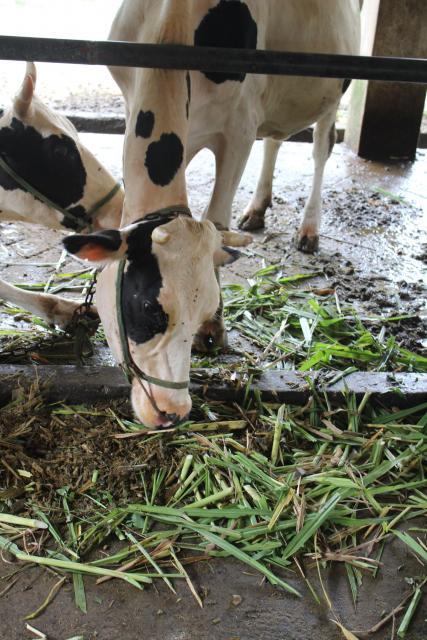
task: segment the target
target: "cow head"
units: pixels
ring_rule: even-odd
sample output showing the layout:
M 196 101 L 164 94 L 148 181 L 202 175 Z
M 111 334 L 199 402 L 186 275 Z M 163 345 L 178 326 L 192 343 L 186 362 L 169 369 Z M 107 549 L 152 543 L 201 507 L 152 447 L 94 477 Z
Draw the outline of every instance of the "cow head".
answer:
M 34 94 L 36 82 L 36 69 L 34 63 L 27 63 L 26 73 L 21 87 L 13 101 L 12 107 L 0 116 L 0 156 L 9 168 L 40 194 L 61 208 L 70 212 L 72 216 L 68 217 L 59 210 L 47 205 L 2 167 L 0 173 L 1 208 L 5 214 L 4 218 L 25 220 L 54 228 L 82 229 L 91 222 L 91 209 L 115 188 L 116 181 L 79 140 L 76 130 L 69 120 L 52 111 Z M 97 212 L 94 227 L 108 228 L 119 225 L 123 200 L 123 190 L 119 188 Z
M 77 257 L 91 261 L 107 263 L 98 279 L 97 292 L 97 304 L 108 342 L 117 361 L 123 363 L 124 353 L 116 305 L 121 304 L 124 333 L 133 362 L 146 375 L 165 382 L 179 383 L 189 379 L 191 347 L 195 333 L 201 324 L 213 316 L 219 304 L 219 288 L 215 275 L 215 266 L 232 262 L 239 254 L 236 250 L 222 246 L 222 241 L 241 246 L 251 241 L 251 237 L 226 231 L 222 236 L 210 221 L 199 222 L 189 217 L 180 216 L 164 224 L 149 219 L 134 223 L 124 228 L 87 235 L 76 235 L 63 239 L 66 249 Z M 132 382 L 132 402 L 136 417 L 149 427 L 169 426 L 183 420 L 192 408 L 188 388 L 177 389 L 149 382 L 134 376 Z M 125 258 L 121 294 L 117 296 L 118 271 Z

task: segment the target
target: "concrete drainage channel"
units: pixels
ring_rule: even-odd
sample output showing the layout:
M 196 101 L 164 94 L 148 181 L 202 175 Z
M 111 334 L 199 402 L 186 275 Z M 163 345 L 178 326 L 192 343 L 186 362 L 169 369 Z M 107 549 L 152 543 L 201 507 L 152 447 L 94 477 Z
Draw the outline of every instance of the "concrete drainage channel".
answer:
M 249 394 L 258 393 L 263 402 L 277 402 L 295 405 L 305 405 L 314 390 L 327 396 L 330 401 L 336 404 L 342 402 L 344 394 L 355 394 L 358 401 L 366 394 L 370 394 L 372 400 L 379 401 L 387 406 L 406 407 L 416 406 L 427 401 L 427 374 L 419 373 L 397 373 L 353 372 L 346 376 L 329 371 L 321 371 L 306 373 L 274 371 L 255 375 L 248 384 L 248 379 L 238 376 L 232 382 L 222 379 L 221 370 L 209 369 L 192 369 L 190 392 L 214 400 L 220 400 L 226 402 L 239 402 L 248 391 L 247 386 L 249 384 Z M 0 365 L 0 377 L 2 384 L 0 391 L 0 406 L 9 402 L 15 389 L 19 383 L 30 383 L 37 379 L 45 402 L 56 402 L 61 401 L 74 404 L 91 403 L 108 399 L 121 399 L 129 397 L 130 387 L 120 368 L 110 366 L 40 365 Z

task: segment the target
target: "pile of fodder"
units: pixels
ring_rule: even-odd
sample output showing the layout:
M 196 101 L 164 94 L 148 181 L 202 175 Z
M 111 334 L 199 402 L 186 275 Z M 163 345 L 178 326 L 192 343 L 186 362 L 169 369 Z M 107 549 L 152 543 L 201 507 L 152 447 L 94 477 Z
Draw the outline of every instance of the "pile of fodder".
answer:
M 353 395 L 345 396 L 341 407 L 330 406 L 326 398 L 315 393 L 305 407 L 268 404 L 249 396 L 241 407 L 196 399 L 192 422 L 165 431 L 149 431 L 132 420 L 126 403 L 112 407 L 88 407 L 44 406 L 34 388 L 0 411 L 0 444 L 3 454 L 0 476 L 0 547 L 23 562 L 41 564 L 75 575 L 94 575 L 100 580 L 118 578 L 138 588 L 160 579 L 173 589 L 173 579 L 185 579 L 199 603 L 201 599 L 184 566 L 214 557 L 233 557 L 264 575 L 271 583 L 297 595 L 293 580 L 302 556 L 318 564 L 344 562 L 355 602 L 363 574 L 379 575 L 384 544 L 396 536 L 425 564 L 427 560 L 424 529 L 409 526 L 427 513 L 425 488 L 427 403 L 401 411 L 371 403 L 368 394 L 358 403 Z M 84 581 L 73 580 L 77 605 L 85 609 Z M 419 600 L 423 580 L 413 576 L 413 598 Z M 312 584 L 306 583 L 315 598 L 320 599 Z

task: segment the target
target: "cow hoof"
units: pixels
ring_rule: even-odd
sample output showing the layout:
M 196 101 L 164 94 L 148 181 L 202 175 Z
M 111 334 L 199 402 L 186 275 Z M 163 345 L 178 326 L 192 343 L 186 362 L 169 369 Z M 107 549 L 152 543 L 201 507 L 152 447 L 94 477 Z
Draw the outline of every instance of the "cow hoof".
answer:
M 319 247 L 319 236 L 317 235 L 312 236 L 304 235 L 300 236 L 300 234 L 297 238 L 297 249 L 305 253 L 314 253 L 318 251 Z
M 206 322 L 203 324 L 195 336 L 193 342 L 193 350 L 201 353 L 212 354 L 220 350 L 226 349 L 228 346 L 228 342 L 227 333 L 222 319 L 215 319 Z
M 255 210 L 245 212 L 238 222 L 238 227 L 245 231 L 251 231 L 258 230 L 264 228 L 265 224 L 264 217 L 264 212 Z

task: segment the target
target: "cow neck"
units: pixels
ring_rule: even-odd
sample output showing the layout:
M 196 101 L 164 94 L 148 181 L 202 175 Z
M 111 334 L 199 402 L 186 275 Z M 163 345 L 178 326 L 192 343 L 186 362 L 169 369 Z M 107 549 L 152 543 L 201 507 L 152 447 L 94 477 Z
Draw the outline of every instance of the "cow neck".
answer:
M 86 230 L 89 232 L 93 230 L 93 219 L 90 225 L 86 224 L 83 220 L 66 209 L 55 203 L 46 196 L 40 192 L 15 171 L 4 159 L 0 154 L 0 166 L 4 172 L 8 174 L 15 182 L 27 192 L 46 205 L 51 209 L 58 211 L 70 222 L 75 226 L 75 230 L 79 232 Z M 121 188 L 120 183 L 116 183 L 110 191 L 93 205 L 90 209 L 86 211 L 86 217 L 92 219 L 95 214 L 106 204 L 112 199 Z
M 124 149 L 124 176 L 126 194 L 122 221 L 130 225 L 137 217 L 141 216 L 155 204 L 159 209 L 175 202 L 187 204 L 187 192 L 185 175 L 187 139 L 189 123 L 187 117 L 188 94 L 187 75 L 184 71 L 177 71 L 150 69 L 138 69 L 135 73 L 133 94 L 130 98 L 130 114 L 128 119 Z
M 178 382 L 157 378 L 149 375 L 142 371 L 132 358 L 129 347 L 129 343 L 123 315 L 123 279 L 127 258 L 123 257 L 119 262 L 116 281 L 116 309 L 121 349 L 123 359 L 120 365 L 130 384 L 134 378 L 138 381 L 144 392 L 155 410 L 160 414 L 165 413 L 158 409 L 157 405 L 151 391 L 144 386 L 143 381 L 153 385 L 176 390 L 187 389 L 189 385 L 189 380 Z M 188 207 L 184 205 L 173 205 L 155 211 L 145 215 L 133 224 L 140 224 L 157 222 L 156 226 L 160 226 L 183 215 L 191 218 L 191 213 Z

